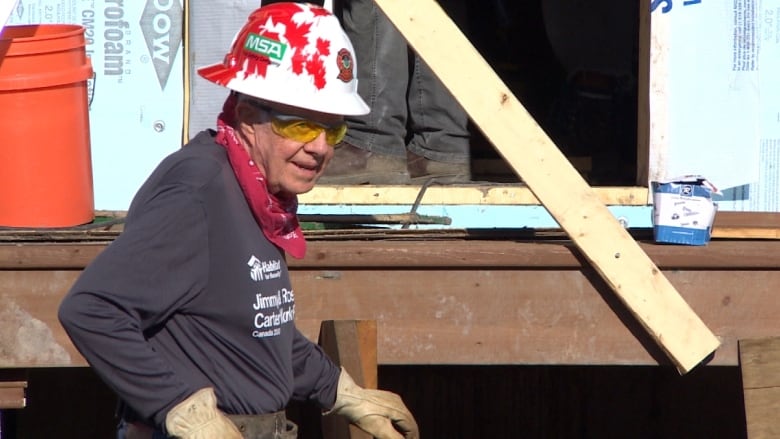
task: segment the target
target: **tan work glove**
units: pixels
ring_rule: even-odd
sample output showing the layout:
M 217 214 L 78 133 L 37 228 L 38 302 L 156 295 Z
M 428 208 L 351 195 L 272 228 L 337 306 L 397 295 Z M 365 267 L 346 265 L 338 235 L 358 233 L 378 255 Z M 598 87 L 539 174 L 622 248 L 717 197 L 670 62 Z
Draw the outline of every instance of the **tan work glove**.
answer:
M 326 414 L 338 414 L 344 416 L 351 422 L 378 439 L 419 439 L 418 425 L 398 394 L 381 390 L 365 389 L 357 385 L 348 373 L 342 368 L 338 384 L 336 401 L 334 407 Z
M 207 387 L 194 393 L 170 410 L 166 417 L 165 424 L 168 434 L 182 439 L 242 439 L 242 435 L 234 424 L 221 412 L 217 408 L 217 401 L 213 388 Z

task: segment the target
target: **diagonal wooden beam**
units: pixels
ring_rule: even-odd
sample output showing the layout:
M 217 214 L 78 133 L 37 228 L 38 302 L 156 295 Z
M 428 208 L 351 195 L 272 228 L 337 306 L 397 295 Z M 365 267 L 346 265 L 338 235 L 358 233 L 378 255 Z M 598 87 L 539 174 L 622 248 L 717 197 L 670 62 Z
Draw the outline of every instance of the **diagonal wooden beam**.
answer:
M 694 312 L 631 236 L 627 233 L 576 170 L 434 0 L 375 0 L 378 5 L 447 87 L 502 156 L 513 168 L 636 318 L 665 352 L 681 373 L 687 373 L 718 348 L 719 341 Z

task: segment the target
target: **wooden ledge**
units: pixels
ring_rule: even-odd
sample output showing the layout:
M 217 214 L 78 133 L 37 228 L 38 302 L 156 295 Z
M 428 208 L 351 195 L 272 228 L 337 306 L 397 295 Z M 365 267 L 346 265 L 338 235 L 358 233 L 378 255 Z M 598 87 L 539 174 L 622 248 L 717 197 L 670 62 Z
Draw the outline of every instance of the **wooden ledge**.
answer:
M 420 269 L 470 267 L 476 269 L 487 267 L 521 269 L 566 269 L 577 270 L 587 266 L 574 245 L 566 239 L 554 240 L 516 241 L 509 238 L 503 240 L 437 239 L 426 237 L 415 238 L 410 234 L 405 238 L 387 239 L 370 241 L 366 239 L 312 240 L 308 243 L 307 256 L 301 260 L 292 259 L 288 261 L 291 268 L 338 268 L 383 267 L 387 270 L 414 267 Z M 640 246 L 661 269 L 780 270 L 780 240 L 715 240 L 704 246 L 663 245 L 640 241 Z M 83 269 L 109 243 L 98 242 L 94 243 L 32 243 L 21 245 L 0 243 L 0 270 L 22 270 Z
M 542 205 L 527 186 L 520 184 L 483 184 L 474 182 L 474 184 L 452 185 L 435 185 L 425 188 L 420 204 L 429 205 Z M 422 186 L 326 186 L 322 185 L 314 188 L 311 192 L 299 196 L 299 200 L 302 205 L 413 205 L 422 191 Z M 594 189 L 603 203 L 609 205 L 643 206 L 648 204 L 648 189 L 644 187 L 601 187 Z

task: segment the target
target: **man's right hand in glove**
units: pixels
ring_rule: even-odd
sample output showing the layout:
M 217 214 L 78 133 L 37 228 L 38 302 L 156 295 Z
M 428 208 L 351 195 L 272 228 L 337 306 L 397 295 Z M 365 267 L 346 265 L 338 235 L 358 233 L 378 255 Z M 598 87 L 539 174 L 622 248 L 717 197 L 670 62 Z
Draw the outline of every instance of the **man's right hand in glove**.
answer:
M 217 401 L 213 388 L 207 387 L 194 393 L 170 410 L 166 417 L 165 425 L 168 435 L 183 439 L 242 439 L 242 435 L 237 428 L 217 407 Z
M 412 415 L 397 394 L 388 391 L 365 389 L 357 385 L 342 367 L 339 380 L 335 405 L 327 414 L 338 414 L 344 416 L 351 422 L 378 439 L 419 439 L 418 427 Z

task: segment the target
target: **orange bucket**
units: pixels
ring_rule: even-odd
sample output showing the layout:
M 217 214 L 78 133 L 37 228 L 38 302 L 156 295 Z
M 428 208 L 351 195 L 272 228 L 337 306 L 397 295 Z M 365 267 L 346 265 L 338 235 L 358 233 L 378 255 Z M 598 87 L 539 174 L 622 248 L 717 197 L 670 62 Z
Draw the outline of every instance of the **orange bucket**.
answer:
M 92 67 L 85 50 L 84 27 L 77 25 L 53 24 L 5 26 L 0 33 L 0 226 L 19 227 L 69 227 L 94 221 L 94 205 L 87 91 L 86 80 L 92 76 Z

